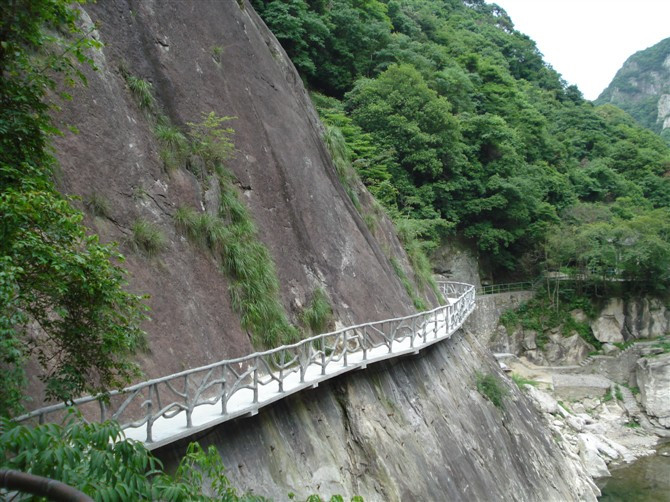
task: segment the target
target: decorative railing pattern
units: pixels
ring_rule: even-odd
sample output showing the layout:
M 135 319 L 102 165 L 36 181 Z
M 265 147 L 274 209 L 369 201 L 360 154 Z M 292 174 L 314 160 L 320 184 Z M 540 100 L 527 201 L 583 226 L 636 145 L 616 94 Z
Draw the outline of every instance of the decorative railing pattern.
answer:
M 475 288 L 467 283 L 438 283 L 447 304 L 434 309 L 404 317 L 362 324 L 311 337 L 296 343 L 234 359 L 226 360 L 137 384 L 120 391 L 113 391 L 105 396 L 89 396 L 74 400 L 73 404 L 90 420 L 114 419 L 120 422 L 127 436 L 143 441 L 152 449 L 240 416 L 256 414 L 259 408 L 308 387 L 316 387 L 320 382 L 356 368 L 365 368 L 367 364 L 418 351 L 422 348 L 449 337 L 461 326 L 475 306 Z M 33 420 L 41 422 L 60 420 L 67 407 L 64 403 L 36 410 L 17 418 L 19 422 Z

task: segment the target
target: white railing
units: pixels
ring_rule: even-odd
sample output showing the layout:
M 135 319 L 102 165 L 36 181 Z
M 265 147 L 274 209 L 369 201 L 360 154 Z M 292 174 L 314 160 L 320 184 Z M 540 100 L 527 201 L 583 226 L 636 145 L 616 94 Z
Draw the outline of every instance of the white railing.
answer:
M 104 396 L 89 396 L 74 400 L 71 404 L 80 409 L 87 419 L 102 421 L 112 419 L 119 421 L 128 436 L 145 442 L 152 449 L 240 416 L 256 414 L 259 408 L 308 387 L 316 387 L 320 382 L 356 368 L 365 368 L 367 364 L 411 353 L 417 353 L 422 348 L 449 337 L 461 326 L 475 306 L 475 288 L 467 283 L 438 283 L 441 293 L 447 300 L 446 304 L 432 310 L 404 317 L 362 324 L 311 337 L 296 343 L 230 360 L 226 360 L 140 383 L 119 391 L 113 391 Z M 34 420 L 40 423 L 60 420 L 68 406 L 62 403 L 35 410 L 17 418 L 19 422 Z

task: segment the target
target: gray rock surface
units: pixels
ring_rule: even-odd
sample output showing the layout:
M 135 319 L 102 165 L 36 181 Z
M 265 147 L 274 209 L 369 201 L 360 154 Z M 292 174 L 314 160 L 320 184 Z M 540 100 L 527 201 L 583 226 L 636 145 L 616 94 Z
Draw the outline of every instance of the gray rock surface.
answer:
M 579 454 L 590 475 L 597 478 L 610 476 L 610 473 L 606 463 L 601 456 L 599 447 L 603 444 L 597 437 L 590 433 L 581 433 L 578 437 Z
M 108 201 L 111 212 L 107 218 L 87 216 L 85 223 L 105 241 L 120 241 L 132 291 L 148 294 L 152 321 L 144 325 L 149 335 L 149 352 L 139 358 L 146 377 L 155 377 L 253 352 L 248 333 L 240 327 L 239 315 L 231 306 L 228 282 L 212 254 L 193 245 L 175 228 L 173 215 L 180 205 L 211 212 L 216 208 L 220 194 L 207 183 L 184 168 L 168 172 L 162 166 L 154 130 L 155 118 L 139 108 L 123 77 L 123 71 L 151 83 L 158 113 L 186 132 L 188 122 L 199 122 L 206 113 L 235 117 L 226 124 L 233 128 L 236 153 L 226 166 L 233 172 L 240 197 L 251 213 L 260 237 L 275 262 L 284 307 L 295 323 L 300 317 L 299 305 L 304 305 L 316 288 L 323 288 L 331 299 L 337 320 L 346 324 L 409 314 L 412 303 L 385 253 L 395 257 L 411 279 L 412 272 L 402 247 L 388 225 L 380 225 L 380 237 L 375 239 L 342 187 L 321 138 L 322 128 L 302 82 L 280 45 L 250 6 L 230 0 L 197 2 L 161 1 L 108 0 L 85 5 L 84 19 L 105 46 L 92 54 L 99 71 L 87 73 L 88 87 L 75 89 L 73 101 L 64 105 L 57 121 L 76 126 L 80 132 L 56 139 L 56 151 L 62 166 L 61 189 L 84 200 L 94 194 Z M 167 246 L 159 256 L 150 260 L 123 243 L 131 240 L 133 224 L 139 217 L 148 220 L 166 236 Z M 40 387 L 32 388 L 33 406 L 40 406 Z M 225 48 L 216 59 L 211 55 L 214 47 Z
M 635 298 L 627 301 L 625 307 L 625 330 L 626 338 L 654 338 L 670 332 L 670 313 L 662 300 L 654 298 Z
M 595 350 L 595 347 L 589 344 L 580 336 L 576 333 L 568 337 L 564 337 L 560 334 L 551 338 L 552 341 L 545 346 L 544 351 L 545 356 L 548 363 L 554 365 L 574 365 L 579 363 L 587 357 L 589 353 Z
M 623 331 L 625 318 L 624 313 L 624 301 L 618 298 L 612 298 L 601 312 L 599 316 L 591 324 L 592 330 L 596 339 L 602 342 L 624 342 Z
M 312 391 L 304 392 L 262 410 L 258 416 L 222 425 L 200 439 L 202 446 L 214 445 L 218 448 L 234 484 L 283 501 L 291 490 L 302 500 L 307 494 L 317 492 L 327 497 L 338 492 L 347 500 L 354 494 L 362 495 L 367 502 L 422 501 L 545 501 L 595 500 L 594 489 L 583 470 L 551 436 L 531 402 L 512 382 L 502 375 L 495 362 L 473 338 L 457 334 L 454 338 L 430 348 L 417 357 L 404 359 L 394 364 L 369 367 L 364 371 L 339 378 Z M 504 400 L 504 409 L 498 409 L 475 390 L 476 372 L 494 374 L 510 393 Z M 158 454 L 170 467 L 183 451 L 184 445 L 158 450 Z
M 587 398 L 598 398 L 604 396 L 611 387 L 613 383 L 608 379 L 599 375 L 594 375 L 555 374 L 552 376 L 554 393 L 564 399 L 577 400 Z
M 639 359 L 637 363 L 636 372 L 637 382 L 640 389 L 640 393 L 641 403 L 647 414 L 654 418 L 663 427 L 670 428 L 670 353 L 657 356 Z

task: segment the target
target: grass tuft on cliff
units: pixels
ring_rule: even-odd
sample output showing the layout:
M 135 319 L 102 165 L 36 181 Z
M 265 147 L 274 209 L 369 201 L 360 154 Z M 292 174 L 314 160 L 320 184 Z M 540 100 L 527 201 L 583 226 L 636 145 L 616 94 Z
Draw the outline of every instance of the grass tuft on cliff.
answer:
M 247 208 L 240 199 L 234 184 L 235 177 L 225 168 L 225 162 L 234 154 L 234 144 L 232 140 L 233 129 L 225 124 L 233 117 L 219 117 L 212 113 L 203 115 L 202 123 L 189 123 L 190 151 L 202 160 L 205 170 L 202 174 L 206 176 L 214 175 L 219 185 L 220 201 L 217 215 L 202 213 L 187 207 L 179 207 L 174 215 L 175 225 L 190 241 L 203 248 L 209 249 L 219 261 L 222 271 L 229 280 L 229 289 L 232 308 L 240 315 L 242 327 L 249 332 L 253 345 L 257 348 L 269 348 L 297 341 L 299 337 L 298 329 L 290 323 L 280 298 L 279 282 L 273 261 L 268 250 L 258 237 L 257 229 Z M 166 141 L 172 137 L 172 131 L 166 131 Z M 181 148 L 180 139 L 173 146 Z
M 508 391 L 501 383 L 497 377 L 491 374 L 483 374 L 478 372 L 476 375 L 476 387 L 479 393 L 487 399 L 498 408 L 503 408 L 504 404 L 504 398 L 508 395 Z
M 333 319 L 333 312 L 329 301 L 323 289 L 317 288 L 314 292 L 309 303 L 303 312 L 301 317 L 303 322 L 309 329 L 313 335 L 324 333 L 332 323 Z
M 154 257 L 161 253 L 166 248 L 166 239 L 162 231 L 156 225 L 140 218 L 135 221 L 132 227 L 132 236 L 130 242 L 132 248 L 143 253 L 149 257 Z

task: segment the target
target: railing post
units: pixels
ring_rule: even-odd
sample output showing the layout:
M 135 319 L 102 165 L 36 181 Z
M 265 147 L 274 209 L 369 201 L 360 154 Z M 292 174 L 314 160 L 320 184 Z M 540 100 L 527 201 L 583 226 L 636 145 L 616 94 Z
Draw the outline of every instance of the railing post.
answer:
M 227 386 L 226 373 L 227 365 L 222 365 L 221 392 L 221 415 L 227 415 L 227 402 L 228 398 L 227 391 Z
M 347 364 L 348 344 L 348 335 L 347 337 L 348 330 L 345 329 L 343 333 L 343 346 L 344 344 L 343 351 L 344 349 L 343 356 L 343 363 L 344 367 L 347 367 L 348 363 Z
M 254 358 L 254 362 L 253 385 L 253 402 L 254 404 L 258 403 L 259 392 L 258 363 L 258 355 Z
M 365 326 L 363 332 L 363 355 L 362 360 L 365 361 L 367 360 L 367 353 L 368 339 L 367 326 Z
M 308 354 L 310 345 L 307 343 L 303 343 L 302 345 L 303 357 L 300 358 L 300 383 L 305 383 L 305 375 L 308 364 L 309 365 L 311 358 L 309 352 Z
M 149 388 L 149 397 L 147 403 L 147 412 L 148 414 L 146 430 L 147 432 L 147 437 L 146 442 L 149 443 L 153 442 L 152 433 L 152 429 L 154 418 L 153 420 L 152 410 L 153 406 L 152 397 L 155 390 L 153 384 Z
M 324 375 L 326 374 L 326 362 L 325 337 L 322 336 L 320 339 L 321 344 L 321 374 Z
M 285 349 L 283 349 L 282 351 L 281 349 L 280 364 L 279 380 L 278 387 L 278 392 L 281 393 L 283 392 L 284 369 L 285 361 Z
M 186 405 L 186 427 L 191 429 L 192 425 L 192 413 L 194 407 L 189 395 L 189 376 L 187 373 L 184 377 L 184 389 Z
M 412 319 L 411 327 L 410 346 L 412 348 L 414 348 L 414 343 L 416 335 L 416 317 L 415 315 Z
M 98 401 L 100 409 L 101 422 L 104 422 L 106 419 L 106 406 L 103 400 L 101 399 L 98 400 Z

